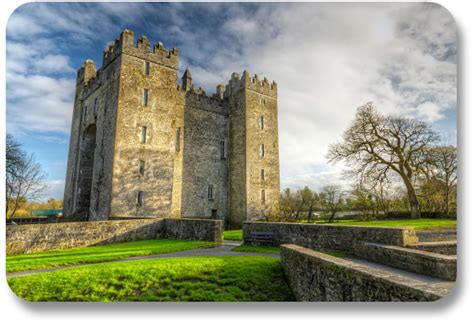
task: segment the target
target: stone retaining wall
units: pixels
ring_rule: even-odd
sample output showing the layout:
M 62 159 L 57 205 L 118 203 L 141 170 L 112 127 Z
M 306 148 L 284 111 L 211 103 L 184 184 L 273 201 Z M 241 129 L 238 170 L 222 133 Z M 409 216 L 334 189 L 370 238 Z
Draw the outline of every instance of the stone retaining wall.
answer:
M 457 269 L 457 256 L 446 255 L 424 251 L 394 246 L 387 246 L 370 243 L 362 243 L 355 251 L 355 256 L 368 260 L 385 265 L 406 270 L 417 273 L 448 280 L 455 281 Z
M 222 242 L 223 240 L 224 225 L 222 220 L 194 219 L 165 219 L 165 229 L 161 237 L 170 239 L 189 240 L 198 240 L 207 241 Z
M 449 293 L 448 289 L 431 285 L 406 277 L 376 269 L 339 258 L 334 257 L 295 245 L 282 245 L 281 250 L 281 262 L 293 293 L 298 301 L 405 301 L 434 301 L 443 297 Z
M 163 238 L 189 240 L 222 241 L 223 237 L 223 224 L 221 220 L 181 219 L 138 219 L 136 220 L 124 220 L 81 222 L 72 222 L 48 224 L 24 225 L 8 225 L 6 232 L 6 251 L 7 255 L 71 248 L 122 242 Z
M 457 241 L 435 241 L 431 242 L 421 242 L 406 246 L 409 248 L 420 250 L 437 253 L 448 255 L 456 255 L 457 253 Z
M 379 227 L 357 226 L 326 224 L 309 224 L 287 223 L 263 222 L 243 222 L 243 236 L 245 244 L 258 244 L 252 237 L 252 232 L 269 232 L 273 233 L 273 240 L 272 244 L 276 246 L 289 243 L 311 248 L 317 249 L 338 250 L 353 253 L 358 244 L 362 242 L 368 242 L 391 245 L 402 246 L 417 243 L 416 233 L 412 227 Z

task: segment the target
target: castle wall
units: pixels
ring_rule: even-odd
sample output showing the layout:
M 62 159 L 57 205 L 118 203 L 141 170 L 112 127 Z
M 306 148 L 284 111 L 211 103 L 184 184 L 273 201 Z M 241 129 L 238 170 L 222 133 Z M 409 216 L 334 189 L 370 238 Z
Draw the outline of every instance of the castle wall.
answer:
M 148 46 L 140 45 L 140 41 L 137 48 L 122 49 L 121 73 L 116 131 L 112 187 L 112 200 L 111 213 L 117 215 L 125 215 L 169 217 L 171 212 L 175 143 L 175 132 L 173 126 L 175 122 L 177 63 L 174 69 L 169 67 L 169 61 L 165 64 L 150 53 Z M 146 75 L 144 71 L 145 61 L 150 61 L 150 75 Z M 142 127 L 146 127 L 146 143 L 141 143 Z M 139 170 L 140 160 L 145 162 L 144 175 L 140 175 Z M 138 199 L 139 190 L 143 192 L 143 205 L 139 206 Z M 144 89 L 148 89 L 148 105 L 144 104 Z
M 183 161 L 184 139 L 184 120 L 185 98 L 185 92 L 177 90 L 176 91 L 175 120 L 175 122 L 172 127 L 173 127 L 175 134 L 175 142 L 173 180 L 172 194 L 171 217 L 177 218 L 181 217 L 182 201 L 183 179 Z
M 92 62 L 88 61 L 78 74 L 78 86 L 76 90 L 76 97 L 72 125 L 65 193 L 64 211 L 66 218 L 75 215 L 84 215 L 90 212 L 90 220 L 106 219 L 110 212 L 110 203 L 111 171 L 113 160 L 113 147 L 115 131 L 115 114 L 117 105 L 120 59 L 118 59 L 106 67 L 96 72 Z
M 111 200 L 112 170 L 114 159 L 114 150 L 116 118 L 117 114 L 121 59 L 119 58 L 101 70 L 97 82 L 99 86 L 98 88 L 91 87 L 91 92 L 84 101 L 84 106 L 87 106 L 88 111 L 86 121 L 86 127 L 90 124 L 96 124 L 94 164 L 93 175 L 90 199 L 90 220 L 106 220 L 111 212 L 110 206 Z
M 76 96 L 74 102 L 73 115 L 71 124 L 71 128 L 66 175 L 63 205 L 63 213 L 65 217 L 73 216 L 74 212 L 76 181 L 76 174 L 78 171 L 78 161 L 80 138 L 82 106 L 82 100 L 79 99 L 82 96 L 83 80 L 78 80 L 78 82 L 82 82 L 76 87 Z
M 229 129 L 229 158 L 229 215 L 228 228 L 241 228 L 242 222 L 246 220 L 247 216 L 246 197 L 247 199 L 246 176 L 246 131 L 245 122 L 246 118 L 245 101 L 245 91 L 238 78 L 238 74 L 232 74 L 232 80 L 226 88 L 226 96 L 229 100 L 230 112 L 229 118 L 230 122 Z
M 226 219 L 228 214 L 228 176 L 227 172 L 228 158 L 228 141 L 229 129 L 228 110 L 223 100 L 208 97 L 204 94 L 197 94 L 192 91 L 185 93 L 184 122 L 183 173 L 182 180 L 182 195 L 181 216 L 189 218 L 203 218 Z M 209 196 L 209 190 L 212 190 L 212 196 Z M 222 144 L 224 144 L 224 152 L 222 152 Z

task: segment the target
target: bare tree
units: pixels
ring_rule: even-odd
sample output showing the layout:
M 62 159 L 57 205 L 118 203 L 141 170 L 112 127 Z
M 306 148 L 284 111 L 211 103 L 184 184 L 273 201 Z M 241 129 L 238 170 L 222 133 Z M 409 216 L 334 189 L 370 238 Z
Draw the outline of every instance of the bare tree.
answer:
M 426 161 L 424 151 L 432 144 L 438 141 L 439 137 L 426 123 L 411 119 L 398 117 L 384 116 L 378 113 L 372 103 L 368 103 L 358 109 L 356 116 L 351 125 L 344 133 L 342 143 L 331 145 L 328 154 L 328 158 L 330 162 L 346 161 L 347 165 L 354 168 L 355 172 L 364 177 L 370 177 L 376 180 L 382 180 L 392 172 L 399 175 L 405 185 L 411 208 L 411 218 L 420 218 L 420 207 L 415 188 L 415 179 L 421 167 Z
M 33 201 L 37 199 L 44 190 L 44 174 L 39 163 L 37 163 L 33 155 L 28 155 L 21 149 L 21 145 L 11 136 L 7 134 L 6 149 L 6 216 L 11 217 L 14 215 L 20 204 L 23 200 Z
M 443 194 L 443 205 L 444 203 L 443 211 L 447 214 L 449 214 L 449 209 L 450 197 L 455 189 L 457 182 L 457 148 L 453 146 L 437 146 L 428 150 L 429 159 L 427 163 L 424 165 L 423 170 L 427 182 L 435 180 L 441 183 Z

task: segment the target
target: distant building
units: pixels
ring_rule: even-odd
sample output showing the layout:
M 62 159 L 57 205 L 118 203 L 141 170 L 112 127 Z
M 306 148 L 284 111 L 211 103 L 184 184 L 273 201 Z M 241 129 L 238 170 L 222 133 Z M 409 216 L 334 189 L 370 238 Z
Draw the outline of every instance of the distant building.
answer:
M 103 53 L 102 67 L 98 71 L 90 59 L 78 71 L 68 161 L 64 201 L 64 217 L 80 214 L 87 215 L 89 220 L 105 220 L 112 216 L 208 218 L 225 220 L 226 227 L 238 228 L 244 220 L 253 220 L 268 215 L 278 203 L 280 186 L 279 177 L 278 118 L 277 107 L 277 85 L 244 72 L 242 76 L 234 72 L 227 85 L 217 85 L 215 94 L 209 95 L 202 89 L 194 86 L 190 72 L 187 68 L 178 86 L 179 51 L 175 48 L 168 52 L 160 41 L 152 47 L 146 37 L 142 36 L 135 45 L 133 32 L 126 30 Z

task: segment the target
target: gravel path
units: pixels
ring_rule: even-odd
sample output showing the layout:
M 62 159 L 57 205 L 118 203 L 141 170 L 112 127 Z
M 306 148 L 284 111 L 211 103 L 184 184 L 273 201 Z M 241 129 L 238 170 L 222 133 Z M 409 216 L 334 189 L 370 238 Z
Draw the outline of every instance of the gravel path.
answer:
M 223 243 L 209 248 L 201 248 L 171 253 L 160 254 L 156 254 L 144 256 L 129 257 L 111 261 L 82 264 L 55 267 L 53 268 L 40 269 L 27 271 L 15 272 L 7 272 L 6 276 L 9 278 L 19 277 L 33 274 L 56 271 L 61 269 L 72 268 L 96 264 L 131 261 L 147 259 L 164 258 L 192 257 L 235 256 L 262 256 L 274 258 L 280 258 L 280 254 L 245 252 L 241 252 L 231 251 L 230 249 L 241 244 L 241 241 L 224 241 Z

